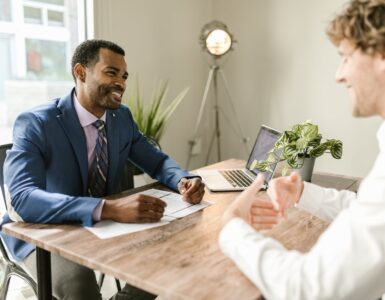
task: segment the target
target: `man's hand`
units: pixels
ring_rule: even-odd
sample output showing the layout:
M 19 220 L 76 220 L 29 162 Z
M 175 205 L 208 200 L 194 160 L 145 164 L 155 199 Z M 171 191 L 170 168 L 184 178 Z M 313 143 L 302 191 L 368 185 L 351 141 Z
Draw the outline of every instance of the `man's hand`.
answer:
M 147 223 L 158 222 L 162 218 L 166 204 L 165 202 L 157 198 L 151 196 L 140 194 L 135 194 L 133 195 L 114 200 L 105 200 L 102 211 L 101 218 L 103 220 L 112 220 L 117 222 L 126 223 Z
M 201 179 L 201 178 L 196 177 L 191 179 L 183 178 L 178 183 L 177 187 L 184 200 L 192 204 L 196 204 L 200 203 L 204 195 L 205 191 L 205 186 Z
M 280 214 L 275 208 L 273 204 L 270 200 L 263 198 L 261 194 L 257 194 L 264 182 L 264 178 L 263 175 L 259 174 L 255 181 L 235 199 L 225 212 L 222 218 L 223 224 L 224 225 L 232 219 L 236 217 L 239 217 L 243 219 L 257 230 L 268 229 L 272 228 L 278 222 Z
M 291 207 L 298 202 L 302 194 L 304 186 L 300 176 L 297 172 L 292 172 L 289 176 L 281 177 L 274 179 L 269 182 L 269 187 L 267 193 L 276 208 L 280 213 L 284 215 L 286 209 Z

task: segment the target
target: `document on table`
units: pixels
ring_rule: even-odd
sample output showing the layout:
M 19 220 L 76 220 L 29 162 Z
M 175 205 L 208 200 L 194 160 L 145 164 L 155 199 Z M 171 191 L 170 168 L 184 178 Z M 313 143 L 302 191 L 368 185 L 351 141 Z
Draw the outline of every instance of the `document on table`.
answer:
M 177 219 L 188 215 L 207 207 L 213 203 L 207 201 L 203 201 L 199 204 L 191 204 L 183 200 L 181 195 L 173 192 L 166 191 L 155 189 L 150 189 L 140 193 L 147 195 L 159 198 L 163 201 L 167 203 L 164 214 L 165 217 L 169 217 Z
M 100 221 L 92 227 L 84 227 L 99 238 L 104 239 L 148 229 L 165 225 L 176 219 L 181 218 L 207 207 L 213 203 L 207 201 L 203 201 L 199 204 L 191 204 L 183 200 L 181 195 L 173 192 L 166 191 L 155 189 L 150 189 L 139 193 L 159 198 L 163 201 L 167 203 L 163 218 L 158 222 L 154 223 L 134 224 L 120 223 L 109 220 Z

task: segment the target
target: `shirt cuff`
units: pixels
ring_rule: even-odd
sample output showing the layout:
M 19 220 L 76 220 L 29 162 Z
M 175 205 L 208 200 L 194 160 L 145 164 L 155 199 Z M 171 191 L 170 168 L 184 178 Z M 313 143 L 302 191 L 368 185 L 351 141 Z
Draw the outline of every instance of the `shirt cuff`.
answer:
M 202 177 L 196 174 L 192 173 L 191 174 L 191 175 L 181 177 L 178 182 L 179 185 L 179 183 L 183 178 L 188 179 L 198 178 L 202 179 Z
M 318 211 L 322 202 L 323 191 L 322 190 L 323 188 L 313 184 L 306 182 L 304 182 L 304 188 L 301 196 L 300 199 L 297 204 L 297 207 L 301 209 L 309 212 L 315 215 Z
M 105 203 L 105 199 L 101 199 L 103 200 L 101 201 L 100 202 L 95 208 L 92 215 L 94 221 L 100 221 L 101 219 L 101 215 L 104 204 Z
M 219 239 L 219 243 L 220 247 L 225 254 L 231 258 L 233 258 L 236 252 L 235 248 L 245 241 L 246 236 L 252 235 L 254 240 L 264 239 L 264 236 L 253 228 L 246 222 L 240 218 L 234 218 L 228 222 L 223 228 L 220 233 Z

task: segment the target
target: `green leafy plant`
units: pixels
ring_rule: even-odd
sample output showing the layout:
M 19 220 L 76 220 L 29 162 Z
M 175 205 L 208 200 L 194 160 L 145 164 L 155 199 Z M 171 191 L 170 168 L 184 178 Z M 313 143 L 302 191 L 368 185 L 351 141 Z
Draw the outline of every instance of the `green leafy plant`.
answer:
M 325 153 L 330 153 L 334 159 L 340 159 L 342 156 L 343 143 L 339 140 L 333 139 L 328 139 L 322 143 L 322 134 L 319 133 L 318 126 L 313 124 L 309 121 L 302 122 L 304 123 L 294 125 L 291 130 L 284 131 L 282 135 L 269 152 L 266 160 L 262 161 L 255 160 L 251 166 L 252 169 L 256 169 L 262 171 L 272 171 L 271 166 L 281 161 L 286 161 L 282 174 L 286 175 L 289 169 L 299 169 L 303 166 L 305 158 L 314 157 L 314 158 L 319 157 Z
M 139 129 L 144 135 L 153 139 L 158 143 L 164 132 L 165 126 L 167 121 L 184 98 L 190 88 L 186 88 L 170 101 L 168 105 L 163 110 L 163 105 L 167 97 L 169 86 L 168 81 L 159 81 L 156 88 L 153 93 L 150 101 L 147 106 L 140 93 L 138 80 L 135 81 L 135 87 L 130 89 L 130 95 L 122 101 L 128 105 L 133 115 L 134 120 L 137 124 Z

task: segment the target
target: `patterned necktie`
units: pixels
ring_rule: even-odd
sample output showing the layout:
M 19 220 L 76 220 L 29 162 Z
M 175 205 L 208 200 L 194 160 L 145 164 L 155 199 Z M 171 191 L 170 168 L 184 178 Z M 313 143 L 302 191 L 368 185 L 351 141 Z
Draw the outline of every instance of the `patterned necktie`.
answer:
M 105 126 L 105 122 L 98 120 L 91 124 L 98 129 L 98 136 L 96 141 L 95 150 L 95 155 L 89 170 L 89 177 L 88 192 L 90 196 L 95 197 L 101 197 L 106 195 L 106 188 L 108 165 L 108 159 L 107 140 Z

